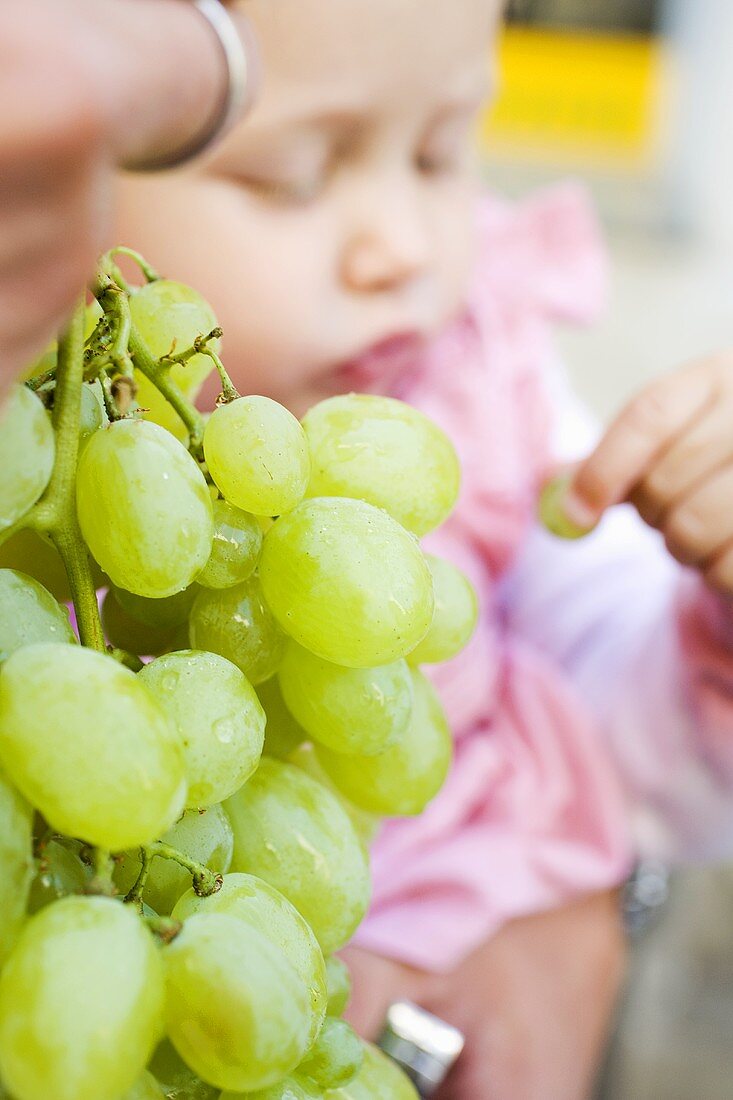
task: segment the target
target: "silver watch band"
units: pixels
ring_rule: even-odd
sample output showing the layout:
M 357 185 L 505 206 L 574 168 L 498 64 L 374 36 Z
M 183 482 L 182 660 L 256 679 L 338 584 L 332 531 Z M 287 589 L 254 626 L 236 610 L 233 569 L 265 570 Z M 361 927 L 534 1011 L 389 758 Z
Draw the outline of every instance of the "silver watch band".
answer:
M 223 138 L 240 117 L 249 92 L 249 84 L 252 77 L 250 59 L 236 25 L 220 0 L 191 0 L 193 6 L 204 18 L 215 35 L 224 60 L 226 72 L 226 88 L 219 107 L 206 129 L 181 148 L 154 160 L 148 160 L 137 170 L 148 171 L 159 171 L 181 167 L 202 155 Z
M 380 1048 L 396 1061 L 416 1086 L 421 1097 L 428 1098 L 433 1096 L 462 1052 L 465 1041 L 461 1031 L 411 1002 L 395 1002 L 389 1008 L 379 1043 Z

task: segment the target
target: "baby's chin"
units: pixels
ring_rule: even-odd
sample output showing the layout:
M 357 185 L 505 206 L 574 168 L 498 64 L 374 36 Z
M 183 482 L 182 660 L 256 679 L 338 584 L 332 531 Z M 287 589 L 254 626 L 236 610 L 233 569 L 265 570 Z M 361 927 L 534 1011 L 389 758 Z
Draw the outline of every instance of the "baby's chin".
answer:
M 251 372 L 245 368 L 237 369 L 228 361 L 227 365 L 235 385 L 241 394 L 257 394 L 271 398 L 286 406 L 294 415 L 301 417 L 311 407 L 320 401 L 345 391 L 331 371 L 322 370 L 316 371 L 304 369 L 300 374 L 290 371 L 282 376 L 276 370 Z M 198 407 L 204 412 L 213 408 L 221 388 L 218 378 L 215 373 L 207 378 L 197 401 Z

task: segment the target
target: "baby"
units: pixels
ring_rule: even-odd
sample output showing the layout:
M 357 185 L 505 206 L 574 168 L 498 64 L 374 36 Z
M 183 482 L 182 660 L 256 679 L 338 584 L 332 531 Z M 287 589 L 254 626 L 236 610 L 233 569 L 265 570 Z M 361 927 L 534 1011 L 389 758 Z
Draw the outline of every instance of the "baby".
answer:
M 435 677 L 456 738 L 456 762 L 446 787 L 420 819 L 389 823 L 374 847 L 374 905 L 348 956 L 356 978 L 353 1019 L 373 1034 L 390 1002 L 406 995 L 459 1025 L 468 1035 L 467 1051 L 440 1096 L 446 1100 L 576 1100 L 588 1094 L 623 962 L 614 895 L 637 851 L 667 858 L 727 852 L 733 831 L 732 762 L 733 616 L 722 592 L 733 592 L 733 363 L 727 358 L 700 363 L 652 387 L 630 405 L 575 473 L 563 508 L 585 528 L 622 501 L 587 540 L 571 545 L 554 541 L 534 524 L 538 488 L 549 471 L 594 449 L 595 430 L 565 383 L 550 340 L 553 322 L 591 320 L 603 298 L 604 260 L 592 217 L 575 186 L 560 187 L 515 208 L 481 192 L 471 139 L 476 113 L 495 85 L 491 57 L 501 12 L 498 0 L 251 0 L 241 5 L 255 23 L 263 56 L 264 86 L 255 111 L 208 161 L 170 176 L 128 177 L 121 181 L 119 239 L 137 247 L 160 270 L 199 288 L 213 304 L 225 333 L 225 360 L 240 391 L 269 394 L 300 414 L 321 398 L 349 389 L 388 393 L 414 403 L 446 427 L 463 463 L 463 491 L 455 514 L 431 544 L 470 575 L 481 598 L 480 624 L 468 649 Z

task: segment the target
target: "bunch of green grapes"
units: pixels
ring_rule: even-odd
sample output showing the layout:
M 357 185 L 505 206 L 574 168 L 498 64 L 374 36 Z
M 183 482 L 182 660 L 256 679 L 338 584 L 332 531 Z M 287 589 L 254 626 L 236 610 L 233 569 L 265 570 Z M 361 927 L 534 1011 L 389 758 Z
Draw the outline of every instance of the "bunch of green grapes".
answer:
M 100 262 L 92 306 L 80 305 L 67 331 L 0 409 L 0 997 L 0 1094 L 16 1100 L 255 1100 L 409 1100 L 416 1093 L 394 1064 L 357 1037 L 343 1018 L 349 995 L 349 974 L 336 955 L 357 929 L 370 901 L 368 846 L 384 816 L 418 814 L 439 791 L 451 762 L 451 736 L 437 696 L 418 666 L 451 659 L 466 643 L 476 622 L 476 600 L 468 580 L 446 561 L 425 555 L 418 540 L 445 520 L 458 494 L 458 466 L 451 444 L 432 422 L 397 400 L 352 395 L 321 402 L 300 422 L 272 399 L 237 395 L 219 357 L 220 331 L 209 305 L 192 289 L 156 277 L 143 262 L 146 285 L 129 288 L 110 254 Z M 191 403 L 209 369 L 220 374 L 223 395 L 206 421 Z

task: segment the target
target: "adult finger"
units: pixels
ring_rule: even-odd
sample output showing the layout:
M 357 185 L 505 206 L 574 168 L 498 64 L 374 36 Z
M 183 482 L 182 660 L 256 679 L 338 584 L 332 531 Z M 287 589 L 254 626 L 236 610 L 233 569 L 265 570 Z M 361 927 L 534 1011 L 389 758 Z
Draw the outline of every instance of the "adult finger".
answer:
M 117 162 L 127 168 L 165 161 L 211 132 L 222 112 L 228 93 L 228 69 L 222 45 L 209 23 L 192 3 L 181 0 L 106 0 L 105 22 L 116 45 L 114 64 L 121 80 L 107 82 L 113 146 Z M 247 83 L 241 110 L 243 114 L 250 108 L 256 93 L 259 69 L 254 37 L 246 17 L 232 10 L 231 19 L 239 33 L 247 61 Z M 107 57 L 104 63 L 109 70 L 111 60 Z

